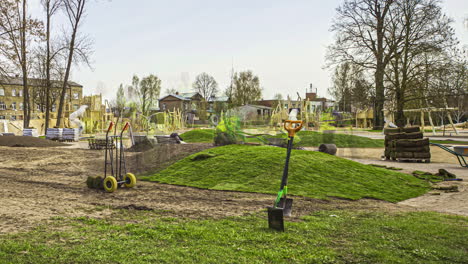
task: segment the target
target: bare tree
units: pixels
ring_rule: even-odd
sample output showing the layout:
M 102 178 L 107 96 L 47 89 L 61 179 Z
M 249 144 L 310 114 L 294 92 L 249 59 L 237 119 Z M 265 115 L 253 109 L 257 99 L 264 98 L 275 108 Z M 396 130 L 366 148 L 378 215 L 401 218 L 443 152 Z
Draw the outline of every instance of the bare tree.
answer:
M 211 76 L 206 73 L 200 73 L 196 78 L 194 83 L 193 84 L 193 90 L 201 94 L 205 101 L 207 101 L 213 96 L 215 96 L 218 91 L 218 85 L 215 79 Z
M 385 99 L 384 74 L 387 66 L 395 53 L 396 46 L 386 42 L 386 38 L 390 33 L 387 26 L 388 26 L 391 9 L 395 2 L 394 0 L 350 0 L 344 2 L 341 6 L 337 8 L 337 16 L 334 20 L 331 29 L 336 35 L 336 40 L 334 44 L 329 46 L 329 51 L 327 55 L 327 59 L 331 65 L 334 65 L 348 61 L 374 71 L 375 93 L 376 96 L 374 106 L 374 127 L 378 128 L 383 126 L 383 110 Z
M 23 127 L 29 127 L 31 113 L 28 79 L 29 62 L 28 51 L 32 40 L 39 37 L 41 33 L 42 23 L 30 17 L 27 12 L 27 0 L 2 0 L 0 3 L 0 56 L 9 63 L 2 63 L 2 73 L 21 72 L 23 84 Z
M 62 0 L 65 12 L 70 23 L 71 30 L 71 34 L 69 38 L 65 38 L 65 45 L 67 49 L 65 72 L 63 80 L 62 89 L 60 97 L 58 113 L 56 126 L 60 126 L 61 120 L 62 118 L 66 92 L 71 71 L 72 63 L 78 63 L 80 60 L 88 65 L 89 65 L 89 57 L 92 52 L 91 47 L 92 45 L 90 40 L 84 36 L 80 37 L 79 33 L 79 29 L 86 10 L 87 0 Z
M 51 21 L 52 17 L 57 11 L 60 7 L 61 3 L 61 0 L 41 0 L 41 3 L 44 9 L 46 16 L 46 29 L 45 36 L 46 46 L 45 69 L 45 81 L 46 79 L 45 87 L 46 85 L 45 94 L 45 132 L 49 126 L 50 117 L 51 99 L 51 63 L 53 59 L 54 55 L 51 54 Z
M 405 124 L 404 108 L 406 103 L 415 100 L 422 102 L 425 92 L 419 83 L 423 75 L 424 64 L 429 63 L 425 54 L 430 53 L 440 53 L 452 47 L 457 44 L 454 35 L 454 31 L 450 25 L 452 21 L 443 15 L 438 0 L 408 0 L 406 1 L 400 1 L 395 4 L 391 23 L 388 24 L 389 31 L 393 33 L 388 36 L 387 41 L 396 47 L 395 56 L 391 59 L 389 68 L 386 74 L 387 80 L 391 83 L 387 86 L 396 106 L 396 124 L 403 127 Z

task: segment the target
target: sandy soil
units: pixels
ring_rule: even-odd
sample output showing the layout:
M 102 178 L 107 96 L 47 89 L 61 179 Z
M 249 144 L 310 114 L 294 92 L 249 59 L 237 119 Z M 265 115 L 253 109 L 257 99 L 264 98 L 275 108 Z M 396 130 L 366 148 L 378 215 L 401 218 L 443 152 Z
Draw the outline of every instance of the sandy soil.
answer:
M 337 156 L 346 158 L 357 159 L 373 159 L 378 160 L 382 155 L 384 151 L 384 148 L 338 148 Z M 430 146 L 431 154 L 431 163 L 440 163 L 459 164 L 457 158 L 453 155 L 439 148 L 440 147 Z M 395 167 L 398 167 L 399 162 L 392 162 L 395 163 Z
M 402 172 L 409 174 L 416 170 L 437 173 L 439 169 L 445 169 L 450 172 L 455 174 L 459 178 L 464 180 L 460 182 L 456 181 L 444 182 L 436 184 L 432 187 L 435 188 L 457 186 L 459 192 L 448 192 L 437 190 L 433 190 L 422 196 L 400 202 L 399 205 L 408 205 L 420 209 L 468 216 L 468 168 L 464 168 L 460 166 L 456 158 L 452 156 L 440 149 L 431 148 L 431 153 L 433 157 L 431 163 L 398 162 L 392 161 L 383 161 L 375 157 L 382 152 L 382 149 L 363 149 L 357 150 L 343 149 L 337 153 L 340 156 L 345 157 L 358 162 L 366 164 L 375 164 L 384 165 L 388 167 L 394 167 L 403 169 Z
M 270 195 L 233 192 L 214 191 L 140 181 L 134 189 L 121 188 L 112 194 L 86 188 L 85 181 L 87 177 L 102 174 L 103 155 L 101 151 L 57 148 L 22 148 L 0 147 L 0 177 L 2 184 L 0 214 L 0 233 L 9 233 L 27 230 L 39 224 L 47 223 L 52 217 L 68 217 L 87 216 L 97 218 L 117 218 L 120 211 L 114 209 L 145 210 L 152 210 L 173 216 L 195 218 L 235 216 L 262 211 L 273 202 L 274 197 Z M 409 210 L 407 206 L 371 200 L 352 201 L 333 199 L 326 201 L 295 197 L 293 210 L 294 220 L 303 215 L 308 214 L 316 210 L 327 209 L 351 208 L 367 210 Z M 134 168 L 146 165 L 146 169 L 159 166 L 155 162 L 166 164 L 163 157 L 179 158 L 192 152 L 208 147 L 200 145 L 191 146 L 171 145 L 157 151 L 159 155 L 149 153 L 129 153 L 129 166 Z

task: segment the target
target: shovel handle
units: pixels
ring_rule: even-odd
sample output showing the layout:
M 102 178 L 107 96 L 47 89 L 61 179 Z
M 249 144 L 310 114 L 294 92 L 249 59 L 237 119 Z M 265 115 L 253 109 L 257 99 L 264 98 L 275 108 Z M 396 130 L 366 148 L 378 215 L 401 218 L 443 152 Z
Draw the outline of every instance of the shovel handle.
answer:
M 122 131 L 123 132 L 129 128 L 130 125 L 127 121 Z
M 107 132 L 110 132 L 112 129 L 114 125 L 113 121 L 112 123 L 111 121 L 107 130 Z
M 297 120 L 286 120 L 284 123 L 284 127 L 288 132 L 288 136 L 290 137 L 294 137 L 296 132 L 300 131 L 302 129 L 303 125 L 303 121 Z M 292 125 L 294 124 L 299 124 L 299 126 L 294 128 Z

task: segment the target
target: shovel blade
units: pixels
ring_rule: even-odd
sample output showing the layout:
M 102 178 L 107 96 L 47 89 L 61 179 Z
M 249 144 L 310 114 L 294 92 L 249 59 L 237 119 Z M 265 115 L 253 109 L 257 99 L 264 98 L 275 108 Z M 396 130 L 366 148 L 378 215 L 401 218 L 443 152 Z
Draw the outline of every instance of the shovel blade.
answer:
M 278 207 L 283 208 L 283 215 L 287 217 L 291 217 L 291 215 L 293 199 L 289 198 L 283 199 L 285 198 L 281 198 Z
M 273 229 L 279 231 L 284 231 L 284 225 L 283 212 L 283 208 L 272 207 L 268 207 L 268 224 L 270 229 Z

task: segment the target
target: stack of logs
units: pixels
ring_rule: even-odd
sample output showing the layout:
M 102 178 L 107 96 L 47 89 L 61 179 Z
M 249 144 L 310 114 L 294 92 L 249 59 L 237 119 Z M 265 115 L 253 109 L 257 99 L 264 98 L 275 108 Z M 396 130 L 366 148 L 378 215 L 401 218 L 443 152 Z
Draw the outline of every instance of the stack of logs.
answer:
M 429 142 L 428 138 L 423 138 L 423 132 L 420 132 L 419 127 L 408 127 L 404 128 L 387 128 L 384 130 L 385 136 L 385 158 L 388 160 L 409 161 L 413 161 L 424 162 L 429 163 L 431 156 L 430 151 Z

